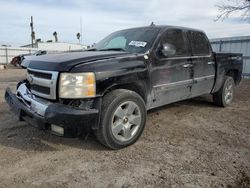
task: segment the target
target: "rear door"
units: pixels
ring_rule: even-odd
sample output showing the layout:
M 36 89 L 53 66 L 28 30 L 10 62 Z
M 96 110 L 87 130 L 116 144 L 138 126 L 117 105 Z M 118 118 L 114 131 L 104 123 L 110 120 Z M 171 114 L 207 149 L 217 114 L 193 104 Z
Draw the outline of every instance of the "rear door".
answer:
M 210 93 L 212 89 L 214 84 L 215 74 L 215 64 L 213 55 L 211 47 L 208 40 L 206 36 L 203 32 L 195 31 L 189 31 L 188 34 L 192 51 L 192 56 L 191 56 L 193 67 L 194 75 L 193 77 L 194 83 L 192 87 L 192 97 L 198 96 L 204 94 Z
M 155 60 L 152 63 L 151 76 L 151 80 L 154 94 L 155 98 L 153 103 L 151 107 L 156 107 L 182 100 L 189 98 L 191 94 L 191 88 L 193 83 L 192 74 L 193 70 L 192 69 L 192 63 L 190 57 L 191 55 L 187 43 L 187 37 L 186 32 L 184 32 L 180 29 L 169 29 L 164 33 L 163 33 L 160 40 L 157 48 Z M 174 46 L 177 52 L 173 55 L 166 57 L 162 54 L 161 55 L 161 50 L 164 43 L 170 44 Z

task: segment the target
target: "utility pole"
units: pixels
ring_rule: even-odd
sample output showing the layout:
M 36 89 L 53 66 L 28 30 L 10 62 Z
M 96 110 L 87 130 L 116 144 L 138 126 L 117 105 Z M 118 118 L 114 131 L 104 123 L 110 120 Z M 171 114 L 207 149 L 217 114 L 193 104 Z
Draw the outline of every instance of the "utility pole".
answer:
M 80 41 L 79 39 L 80 44 L 82 44 L 82 37 L 83 39 L 82 30 L 82 16 L 80 16 L 80 39 L 79 37 Z
M 35 34 L 33 24 L 33 16 L 31 16 L 31 21 L 30 25 L 31 29 L 31 44 L 33 49 L 33 44 L 34 46 L 33 41 L 35 38 Z

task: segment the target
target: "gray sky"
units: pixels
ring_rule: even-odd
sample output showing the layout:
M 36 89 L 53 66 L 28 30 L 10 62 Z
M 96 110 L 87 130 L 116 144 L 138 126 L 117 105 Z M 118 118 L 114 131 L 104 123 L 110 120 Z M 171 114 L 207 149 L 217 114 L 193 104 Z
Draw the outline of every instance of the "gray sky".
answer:
M 215 4 L 226 0 L 135 0 L 108 0 L 104 1 L 96 0 L 6 0 L 8 1 L 0 0 L 0 44 L 22 45 L 30 42 L 30 29 L 29 24 L 31 15 L 34 17 L 36 38 L 40 38 L 44 41 L 54 39 L 53 32 L 57 30 L 59 41 L 77 43 L 76 33 L 80 31 L 80 17 L 82 17 L 83 31 L 83 44 L 91 44 L 98 41 L 110 33 L 117 30 L 133 27 L 149 25 L 153 20 L 155 24 L 164 25 L 176 25 L 196 28 L 204 30 L 210 38 L 234 36 L 246 35 L 250 35 L 250 24 L 243 21 L 236 16 L 223 22 L 214 22 L 217 12 Z

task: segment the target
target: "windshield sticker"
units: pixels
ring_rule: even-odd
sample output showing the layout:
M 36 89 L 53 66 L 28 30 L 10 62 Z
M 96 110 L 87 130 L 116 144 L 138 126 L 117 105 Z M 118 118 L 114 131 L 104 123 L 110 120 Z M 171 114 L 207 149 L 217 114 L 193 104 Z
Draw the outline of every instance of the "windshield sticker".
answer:
M 139 41 L 132 41 L 128 44 L 131 46 L 140 47 L 145 47 L 147 44 L 147 42 Z

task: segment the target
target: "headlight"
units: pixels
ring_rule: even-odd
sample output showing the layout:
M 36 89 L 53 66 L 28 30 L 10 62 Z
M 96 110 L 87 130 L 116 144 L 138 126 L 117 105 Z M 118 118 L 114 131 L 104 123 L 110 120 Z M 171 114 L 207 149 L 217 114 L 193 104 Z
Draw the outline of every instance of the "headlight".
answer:
M 60 74 L 59 87 L 59 98 L 86 98 L 95 97 L 96 92 L 96 88 L 95 77 L 94 73 L 62 73 Z

